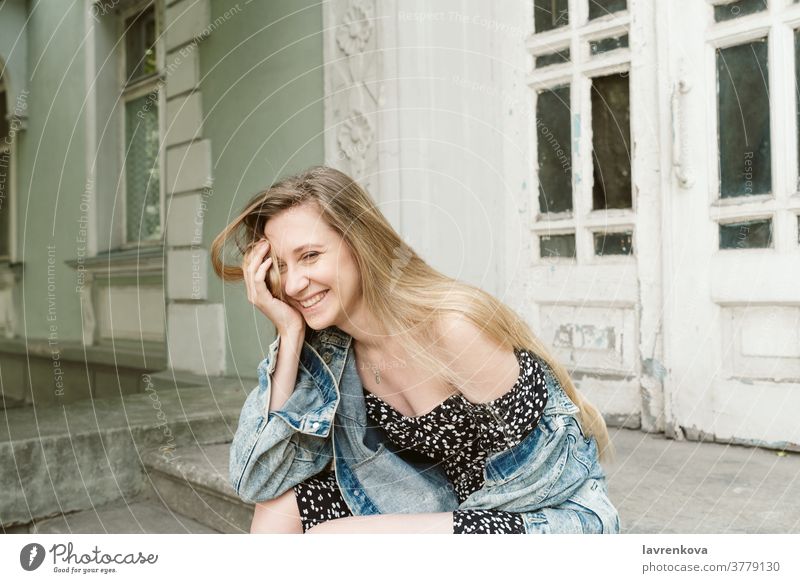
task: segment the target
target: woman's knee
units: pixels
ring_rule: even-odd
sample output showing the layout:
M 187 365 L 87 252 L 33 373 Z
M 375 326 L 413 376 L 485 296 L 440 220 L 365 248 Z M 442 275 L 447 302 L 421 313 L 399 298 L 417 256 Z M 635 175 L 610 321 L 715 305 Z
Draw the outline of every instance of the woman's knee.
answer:
M 268 501 L 256 503 L 250 533 L 255 534 L 259 533 L 280 534 L 303 534 L 303 529 L 300 514 L 293 487 L 276 498 Z

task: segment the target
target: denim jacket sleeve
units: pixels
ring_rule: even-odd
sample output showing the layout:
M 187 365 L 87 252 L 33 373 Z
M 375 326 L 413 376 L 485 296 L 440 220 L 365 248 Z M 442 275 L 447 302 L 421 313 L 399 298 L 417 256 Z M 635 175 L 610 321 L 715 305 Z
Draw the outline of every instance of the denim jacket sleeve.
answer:
M 229 471 L 231 484 L 240 498 L 247 502 L 259 502 L 275 498 L 295 485 L 323 470 L 332 457 L 332 448 L 330 430 L 324 436 L 317 432 L 303 431 L 309 424 L 305 418 L 319 405 L 318 391 L 310 390 L 307 383 L 302 383 L 301 370 L 298 370 L 298 381 L 292 394 L 280 410 L 269 411 L 272 375 L 276 367 L 280 336 L 270 345 L 268 355 L 258 366 L 259 385 L 252 390 L 244 403 L 230 451 Z

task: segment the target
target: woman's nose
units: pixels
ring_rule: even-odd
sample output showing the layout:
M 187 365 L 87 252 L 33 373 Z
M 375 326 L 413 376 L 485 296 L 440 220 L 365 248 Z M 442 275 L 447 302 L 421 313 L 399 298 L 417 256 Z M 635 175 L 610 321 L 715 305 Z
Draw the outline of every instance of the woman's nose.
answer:
M 294 268 L 287 268 L 285 283 L 285 291 L 286 295 L 296 298 L 302 295 L 302 291 L 308 287 L 309 283 L 309 279 L 302 269 Z

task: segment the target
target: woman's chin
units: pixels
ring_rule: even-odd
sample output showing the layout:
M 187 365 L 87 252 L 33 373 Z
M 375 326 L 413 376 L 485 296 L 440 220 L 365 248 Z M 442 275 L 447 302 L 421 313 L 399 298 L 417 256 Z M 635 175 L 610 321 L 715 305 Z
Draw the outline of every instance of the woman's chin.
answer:
M 321 330 L 330 326 L 331 324 L 328 318 L 323 315 L 318 315 L 314 315 L 304 316 L 305 321 L 307 325 L 311 328 L 315 330 Z

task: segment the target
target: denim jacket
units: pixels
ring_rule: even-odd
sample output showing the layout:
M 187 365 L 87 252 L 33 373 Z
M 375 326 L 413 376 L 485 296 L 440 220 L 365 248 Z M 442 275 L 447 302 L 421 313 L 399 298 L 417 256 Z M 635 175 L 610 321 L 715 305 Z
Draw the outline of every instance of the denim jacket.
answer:
M 245 400 L 230 452 L 230 480 L 239 497 L 248 502 L 260 502 L 276 498 L 288 489 L 327 468 L 332 467 L 346 504 L 354 515 L 443 512 L 459 509 L 497 509 L 521 513 L 527 533 L 617 533 L 620 529 L 619 514 L 608 498 L 605 474 L 598 461 L 596 440 L 586 440 L 574 415 L 578 410 L 545 362 L 537 358 L 544 371 L 549 396 L 538 426 L 514 447 L 488 456 L 484 471 L 484 485 L 460 504 L 440 463 L 415 456 L 394 446 L 382 429 L 367 422 L 362 383 L 357 372 L 350 336 L 333 326 L 320 331 L 309 330 L 301 350 L 296 383 L 293 393 L 279 410 L 269 411 L 271 376 L 275 370 L 280 336 L 270 345 L 268 355 L 258 366 L 259 383 Z

